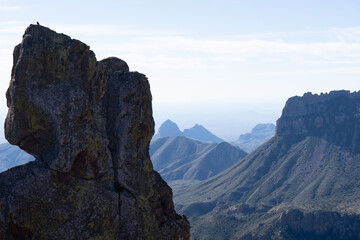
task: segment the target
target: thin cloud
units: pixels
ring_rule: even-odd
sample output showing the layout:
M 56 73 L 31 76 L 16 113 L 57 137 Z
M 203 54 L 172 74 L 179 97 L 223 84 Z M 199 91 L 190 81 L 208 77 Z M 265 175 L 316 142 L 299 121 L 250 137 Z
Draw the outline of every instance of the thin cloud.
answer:
M 183 59 L 182 62 L 197 60 L 198 63 L 209 64 L 222 62 L 225 63 L 236 63 L 249 61 L 278 62 L 290 62 L 302 64 L 312 62 L 327 64 L 334 64 L 338 63 L 345 64 L 353 64 L 360 60 L 360 43 L 333 42 L 311 43 L 293 43 L 270 41 L 257 40 L 251 41 L 237 41 L 203 40 L 179 37 L 153 37 L 149 38 L 135 39 L 130 42 L 103 44 L 95 44 L 93 48 L 105 52 L 116 52 L 122 55 L 137 54 L 143 58 L 152 58 L 162 53 L 163 57 L 157 60 L 164 60 L 164 64 L 172 63 L 171 59 Z M 195 65 L 199 68 L 199 64 Z
M 0 11 L 17 11 L 23 9 L 25 9 L 25 7 L 23 6 L 0 6 Z M 5 1 L 0 1 L 0 2 L 4 2 Z

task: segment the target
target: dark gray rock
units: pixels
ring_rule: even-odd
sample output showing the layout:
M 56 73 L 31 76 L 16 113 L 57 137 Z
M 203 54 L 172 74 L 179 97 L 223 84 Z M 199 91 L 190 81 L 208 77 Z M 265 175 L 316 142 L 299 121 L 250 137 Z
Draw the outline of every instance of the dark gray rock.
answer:
M 149 82 L 144 75 L 136 72 L 130 72 L 126 62 L 113 57 L 99 62 L 95 59 L 95 54 L 83 43 L 39 25 L 30 25 L 24 34 L 22 43 L 15 47 L 11 81 L 7 94 L 9 110 L 5 124 L 6 139 L 35 157 L 35 161 L 12 169 L 0 174 L 0 239 L 189 239 L 189 225 L 185 217 L 176 214 L 172 200 L 172 191 L 153 169 L 148 153 L 149 145 L 154 129 Z
M 335 144 L 348 149 L 353 153 L 360 153 L 360 146 L 358 143 L 360 139 L 360 92 L 352 92 L 343 90 L 341 91 L 333 91 L 327 94 L 315 94 L 307 93 L 302 97 L 293 97 L 288 100 L 283 110 L 282 117 L 277 121 L 276 136 L 286 136 L 289 140 L 298 139 L 307 136 L 311 136 L 318 137 Z

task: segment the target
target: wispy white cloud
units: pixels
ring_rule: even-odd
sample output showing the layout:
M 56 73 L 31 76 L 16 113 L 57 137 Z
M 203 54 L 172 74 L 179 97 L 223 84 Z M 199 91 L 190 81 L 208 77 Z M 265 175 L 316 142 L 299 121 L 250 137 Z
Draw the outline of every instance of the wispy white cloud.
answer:
M 154 99 L 166 102 L 182 99 L 193 101 L 201 99 L 206 101 L 222 99 L 251 99 L 255 96 L 261 98 L 267 95 L 267 92 L 272 91 L 274 96 L 281 96 L 285 94 L 297 94 L 294 89 L 294 83 L 288 79 L 295 79 L 303 85 L 297 88 L 300 93 L 312 89 L 320 91 L 337 88 L 341 86 L 351 88 L 356 87 L 353 79 L 360 75 L 359 65 L 360 61 L 360 41 L 355 41 L 360 35 L 360 28 L 331 29 L 324 32 L 330 37 L 309 39 L 305 41 L 293 41 L 285 39 L 279 40 L 275 35 L 262 38 L 243 38 L 231 36 L 219 38 L 197 37 L 177 32 L 156 31 L 137 29 L 128 26 L 114 25 L 86 25 L 49 25 L 58 32 L 62 32 L 79 39 L 90 45 L 99 59 L 109 56 L 117 56 L 128 62 L 130 69 L 146 73 L 151 80 Z M 10 49 L 22 39 L 19 39 L 28 23 L 20 22 L 0 22 L 0 33 L 9 33 L 0 38 L 0 43 L 5 49 Z M 7 56 L 1 59 L 9 59 L 11 52 L 7 50 L 0 53 Z M 285 92 L 281 89 L 277 89 L 278 85 L 290 90 Z M 205 93 L 200 95 L 197 89 L 201 89 Z M 337 79 L 348 79 L 339 83 Z M 6 71 L 10 73 L 10 65 Z M 221 78 L 221 87 L 218 86 Z M 188 88 L 189 83 L 193 88 Z
M 360 57 L 360 28 L 336 28 L 323 31 L 313 31 L 294 33 L 286 33 L 289 35 L 314 35 L 319 34 L 332 36 L 322 42 L 317 39 L 313 41 L 299 42 L 295 42 L 266 37 L 260 35 L 256 38 L 244 40 L 237 37 L 228 37 L 228 39 L 195 38 L 180 32 L 175 32 L 157 31 L 150 29 L 137 29 L 130 26 L 114 25 L 101 25 L 103 24 L 91 25 L 87 24 L 81 25 L 66 25 L 56 24 L 50 27 L 60 32 L 65 32 L 71 36 L 93 39 L 89 44 L 100 55 L 109 52 L 117 52 L 126 55 L 138 56 L 140 58 L 150 58 L 178 63 L 184 60 L 200 63 L 213 62 L 235 63 L 247 61 L 255 58 L 264 62 L 273 62 L 290 61 L 300 63 L 333 64 L 337 63 L 348 64 L 356 63 Z M 0 22 L 0 33 L 22 33 L 27 23 L 21 22 Z M 276 36 L 276 33 L 268 33 L 267 36 Z
M 160 66 L 172 64 L 178 68 L 184 63 L 184 68 L 194 66 L 199 68 L 203 64 L 217 64 L 222 62 L 225 64 L 247 62 L 255 62 L 277 63 L 281 62 L 299 64 L 357 64 L 360 60 L 360 43 L 334 42 L 292 43 L 273 41 L 255 40 L 251 41 L 217 40 L 205 40 L 181 37 L 148 37 L 142 38 L 132 39 L 132 42 L 124 42 L 100 44 L 95 44 L 94 48 L 103 52 L 115 52 L 121 55 L 136 55 L 142 62 L 147 59 L 151 62 L 155 62 Z M 194 62 L 194 64 L 188 64 L 188 62 Z
M 16 11 L 26 8 L 23 6 L 10 5 L 8 6 L 0 6 L 0 11 Z M 0 1 L 1 2 L 6 2 L 4 1 Z
M 139 29 L 128 25 L 112 24 L 78 24 L 74 25 L 62 24 L 51 24 L 48 26 L 59 32 L 66 32 L 66 34 L 71 35 L 75 34 L 78 35 L 90 36 L 99 37 L 109 36 L 113 38 L 116 37 L 130 37 L 159 36 L 164 36 L 181 35 L 185 34 L 184 32 L 174 31 L 163 31 L 156 29 Z

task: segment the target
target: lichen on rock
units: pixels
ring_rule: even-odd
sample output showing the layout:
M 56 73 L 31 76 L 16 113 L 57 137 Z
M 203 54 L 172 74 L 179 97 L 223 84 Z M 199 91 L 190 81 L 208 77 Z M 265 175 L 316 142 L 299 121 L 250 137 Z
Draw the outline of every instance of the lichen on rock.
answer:
M 189 239 L 189 224 L 184 216 L 176 214 L 172 199 L 172 191 L 157 173 L 153 170 L 148 151 L 151 138 L 154 132 L 150 87 L 145 75 L 135 72 L 130 72 L 126 63 L 118 58 L 112 57 L 97 62 L 95 55 L 86 44 L 39 25 L 31 25 L 26 29 L 22 43 L 15 47 L 13 66 L 10 85 L 6 95 L 9 109 L 5 124 L 5 137 L 10 143 L 18 146 L 35 157 L 36 161 L 9 170 L 0 174 L 0 239 Z

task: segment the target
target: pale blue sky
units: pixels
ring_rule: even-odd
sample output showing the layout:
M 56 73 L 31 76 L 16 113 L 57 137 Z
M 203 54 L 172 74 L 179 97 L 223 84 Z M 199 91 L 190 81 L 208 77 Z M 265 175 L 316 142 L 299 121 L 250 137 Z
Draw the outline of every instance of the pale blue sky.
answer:
M 13 47 L 21 41 L 21 36 L 28 25 L 37 21 L 46 26 L 87 43 L 100 59 L 109 56 L 116 56 L 126 61 L 132 70 L 142 72 L 148 76 L 151 86 L 154 102 L 154 115 L 157 126 L 169 118 L 178 123 L 181 128 L 187 128 L 199 122 L 223 139 L 235 140 L 239 134 L 248 131 L 255 123 L 274 122 L 279 116 L 287 98 L 309 91 L 319 93 L 339 89 L 359 90 L 360 65 L 360 1 L 343 0 L 339 1 L 323 0 L 241 1 L 230 0 L 216 1 L 169 1 L 135 1 L 20 1 L 0 0 L 0 116 L 4 116 L 6 111 L 5 92 L 9 82 Z

